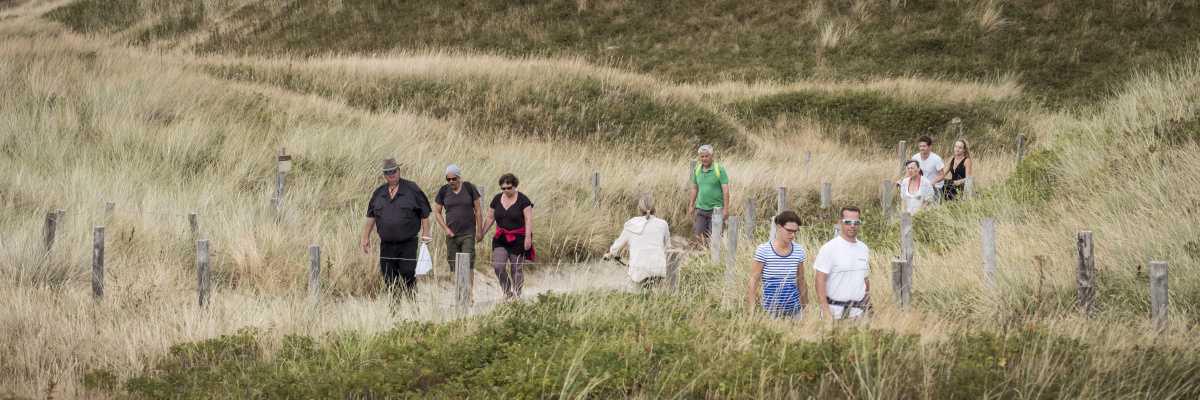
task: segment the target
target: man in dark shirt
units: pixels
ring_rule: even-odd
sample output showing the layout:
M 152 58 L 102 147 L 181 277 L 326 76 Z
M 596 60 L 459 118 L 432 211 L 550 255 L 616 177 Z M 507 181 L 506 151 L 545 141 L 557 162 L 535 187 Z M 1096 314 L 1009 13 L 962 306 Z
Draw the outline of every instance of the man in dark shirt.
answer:
M 448 183 L 440 188 L 435 197 L 433 214 L 437 222 L 445 232 L 447 239 L 447 256 L 451 272 L 455 271 L 455 260 L 457 253 L 469 253 L 469 266 L 474 266 L 475 254 L 475 237 L 480 234 L 481 217 L 480 194 L 474 185 L 463 180 L 460 167 L 451 163 L 446 170 L 446 179 Z
M 373 193 L 369 201 L 366 215 L 367 219 L 362 236 L 361 246 L 364 253 L 369 253 L 370 235 L 373 228 L 380 237 L 380 267 L 385 286 L 395 289 L 399 278 L 403 278 L 405 295 L 412 297 L 415 292 L 415 270 L 419 244 L 430 242 L 428 218 L 431 210 L 427 197 L 416 183 L 400 178 L 397 165 L 394 159 L 383 160 L 383 176 L 387 183 L 377 188 Z

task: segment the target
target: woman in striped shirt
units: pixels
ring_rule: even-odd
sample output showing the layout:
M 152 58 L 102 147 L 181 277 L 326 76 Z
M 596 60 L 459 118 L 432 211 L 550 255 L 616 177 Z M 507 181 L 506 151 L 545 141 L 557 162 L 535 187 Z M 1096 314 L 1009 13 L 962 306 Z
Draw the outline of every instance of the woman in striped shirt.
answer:
M 800 218 L 793 211 L 785 211 L 774 218 L 777 232 L 774 242 L 760 244 L 756 249 L 752 266 L 752 273 L 748 295 L 748 302 L 752 307 L 759 306 L 769 315 L 778 318 L 800 318 L 807 301 L 807 293 L 803 271 L 806 254 L 799 244 L 793 243 L 800 224 Z

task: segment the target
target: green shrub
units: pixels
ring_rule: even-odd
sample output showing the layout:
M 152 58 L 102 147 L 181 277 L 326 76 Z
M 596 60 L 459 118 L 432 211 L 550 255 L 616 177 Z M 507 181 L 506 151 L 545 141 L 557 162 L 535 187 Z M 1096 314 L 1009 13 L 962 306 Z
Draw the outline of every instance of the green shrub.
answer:
M 1005 185 L 1013 199 L 1019 202 L 1030 205 L 1041 204 L 1053 198 L 1058 188 L 1058 174 L 1057 169 L 1059 161 L 1059 155 L 1052 149 L 1043 149 L 1032 153 L 1025 157 L 1017 167 L 1016 171 L 1010 176 Z
M 55 9 L 46 14 L 47 18 L 60 22 L 76 31 L 84 33 L 96 33 L 116 31 L 128 28 L 142 19 L 145 13 L 139 0 L 80 0 Z

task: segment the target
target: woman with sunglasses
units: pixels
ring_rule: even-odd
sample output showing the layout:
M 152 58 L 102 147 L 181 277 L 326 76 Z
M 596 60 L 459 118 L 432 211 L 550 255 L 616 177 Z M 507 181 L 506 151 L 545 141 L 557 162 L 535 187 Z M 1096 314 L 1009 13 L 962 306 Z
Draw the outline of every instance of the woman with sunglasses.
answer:
M 794 211 L 785 211 L 774 217 L 774 227 L 777 231 L 773 241 L 759 245 L 754 254 L 748 297 L 748 304 L 753 307 L 759 304 L 768 315 L 777 318 L 799 319 L 807 302 L 807 290 L 803 270 L 806 254 L 802 247 L 793 241 L 800 226 L 800 217 Z
M 501 176 L 498 182 L 501 192 L 492 199 L 487 216 L 481 230 L 489 229 L 494 220 L 496 228 L 493 238 L 492 264 L 506 300 L 520 298 L 523 282 L 523 263 L 535 261 L 535 252 L 532 240 L 533 204 L 527 196 L 517 190 L 519 180 L 515 175 L 508 173 Z M 482 234 L 477 240 L 482 240 Z
M 905 164 L 906 176 L 898 184 L 900 187 L 900 193 L 905 212 L 912 214 L 916 213 L 926 205 L 933 202 L 935 193 L 931 181 L 923 176 L 919 162 L 915 160 L 908 160 Z

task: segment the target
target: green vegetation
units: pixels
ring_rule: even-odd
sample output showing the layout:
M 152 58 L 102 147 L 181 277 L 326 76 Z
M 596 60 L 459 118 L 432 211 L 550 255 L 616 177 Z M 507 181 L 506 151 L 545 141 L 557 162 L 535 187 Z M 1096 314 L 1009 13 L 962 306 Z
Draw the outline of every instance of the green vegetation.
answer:
M 527 398 L 584 396 L 602 398 L 648 397 L 725 398 L 799 397 L 838 398 L 863 397 L 884 389 L 889 397 L 982 398 L 1031 396 L 1069 399 L 1097 389 L 1114 398 L 1156 392 L 1182 398 L 1200 396 L 1200 387 L 1188 384 L 1200 366 L 1200 357 L 1159 348 L 1131 348 L 1108 353 L 1078 340 L 1055 336 L 1033 326 L 1002 333 L 962 331 L 934 341 L 888 331 L 852 328 L 833 329 L 814 341 L 790 337 L 766 321 L 739 319 L 714 303 L 692 304 L 676 295 L 652 292 L 645 294 L 542 296 L 536 302 L 511 304 L 479 320 L 440 324 L 408 323 L 375 338 L 348 333 L 317 340 L 296 336 L 285 337 L 273 358 L 265 355 L 254 330 L 172 347 L 170 354 L 144 375 L 126 381 L 125 387 L 131 394 L 153 398 L 321 398 L 338 397 Z M 589 310 L 597 304 L 622 304 L 599 313 Z M 1036 369 L 1042 380 L 1021 379 Z M 1107 365 L 1108 357 L 1120 357 L 1119 365 Z M 876 382 L 892 382 L 886 387 L 876 387 Z M 1127 379 L 1132 373 L 1144 379 Z
M 593 142 L 634 145 L 662 150 L 694 147 L 706 143 L 716 144 L 725 149 L 737 150 L 737 130 L 724 117 L 690 100 L 655 96 L 648 89 L 589 76 L 556 75 L 548 72 L 535 76 L 539 71 L 517 76 L 477 74 L 401 75 L 363 75 L 351 83 L 327 79 L 332 71 L 320 68 L 264 67 L 237 64 L 208 67 L 209 74 L 222 78 L 272 84 L 294 91 L 344 99 L 349 105 L 377 112 L 403 108 L 433 117 L 464 121 L 472 130 L 479 132 L 509 132 L 528 137 L 568 140 L 577 144 Z
M 941 104 L 931 101 L 910 102 L 886 97 L 877 92 L 855 91 L 833 93 L 824 91 L 811 90 L 790 92 L 754 98 L 735 103 L 733 107 L 737 116 L 755 126 L 770 124 L 782 118 L 815 120 L 837 126 L 863 127 L 867 132 L 841 129 L 836 138 L 845 143 L 856 146 L 872 145 L 889 147 L 901 140 L 910 140 L 925 134 L 944 137 L 949 121 L 957 117 L 972 122 L 969 132 L 990 132 L 1001 130 L 1001 134 L 987 133 L 972 135 L 973 144 L 985 149 L 999 143 L 997 137 L 1010 137 L 1016 130 L 1015 124 L 1006 122 L 1003 113 L 1004 104 L 989 102 L 954 104 Z
M 313 55 L 380 52 L 395 49 L 452 49 L 517 56 L 582 56 L 589 60 L 687 82 L 790 80 L 813 78 L 852 79 L 901 75 L 979 79 L 1015 74 L 1031 91 L 1052 103 L 1099 100 L 1134 70 L 1151 67 L 1193 48 L 1200 28 L 1200 3 L 1179 1 L 1089 0 L 938 1 L 934 0 L 884 1 L 880 0 L 791 2 L 685 1 L 666 4 L 656 1 L 556 0 L 516 3 L 496 0 L 426 3 L 341 0 L 336 8 L 323 0 L 291 0 L 278 7 L 253 3 L 236 10 L 225 10 L 220 25 L 213 23 L 213 12 L 201 30 L 211 35 L 195 49 L 204 52 Z M 108 1 L 86 0 L 70 4 L 49 16 L 82 32 L 129 27 L 142 16 L 137 1 L 122 0 L 115 8 Z

